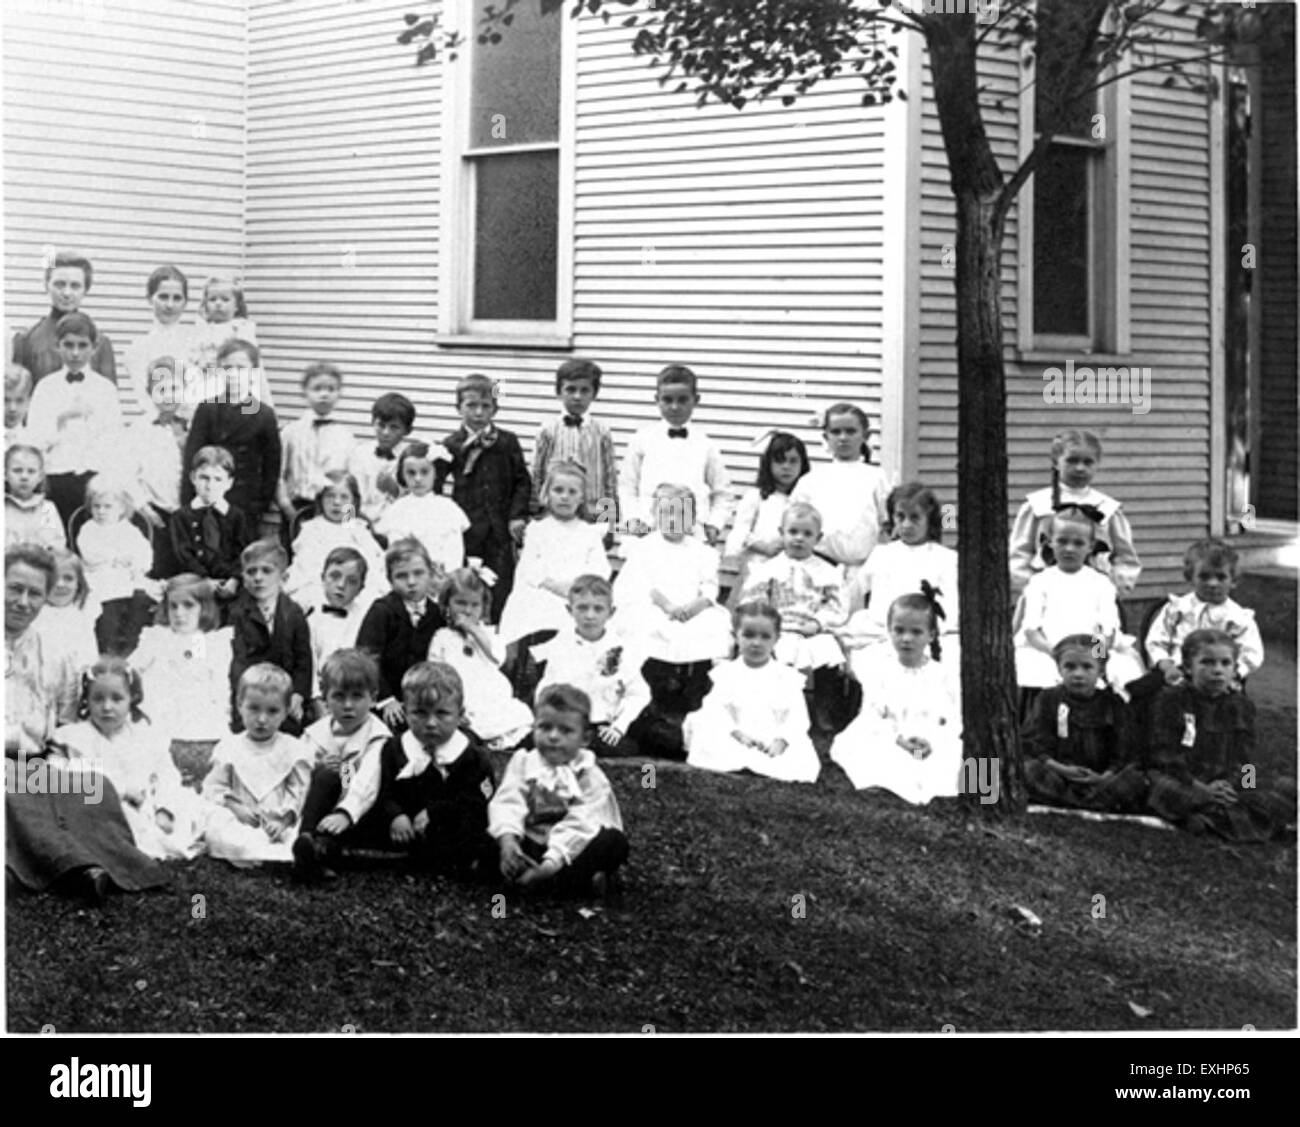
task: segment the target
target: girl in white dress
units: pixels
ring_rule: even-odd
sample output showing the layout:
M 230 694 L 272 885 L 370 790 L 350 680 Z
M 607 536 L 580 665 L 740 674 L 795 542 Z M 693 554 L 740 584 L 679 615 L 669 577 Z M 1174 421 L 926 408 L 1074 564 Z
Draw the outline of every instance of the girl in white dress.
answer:
M 723 552 L 724 558 L 736 560 L 737 570 L 733 602 L 738 604 L 750 567 L 780 553 L 782 545 L 780 530 L 781 520 L 795 485 L 809 471 L 810 465 L 805 445 L 796 435 L 777 431 L 772 436 L 760 460 L 757 485 L 745 493 L 738 506 Z
M 848 591 L 850 619 L 839 635 L 850 654 L 850 665 L 856 673 L 868 647 L 888 642 L 887 614 L 894 601 L 902 595 L 919 593 L 927 583 L 943 606 L 941 625 L 944 662 L 954 669 L 959 663 L 957 553 L 941 544 L 943 522 L 942 509 L 934 493 L 917 481 L 899 486 L 890 493 L 888 503 L 893 539 L 877 545 Z
M 413 538 L 422 544 L 435 566 L 435 571 L 445 574 L 465 564 L 464 533 L 470 526 L 469 518 L 455 501 L 434 492 L 435 461 L 450 461 L 450 456 L 441 445 L 413 442 L 406 446 L 397 461 L 396 478 L 405 492 L 384 511 L 374 530 L 391 545 L 402 539 Z
M 289 673 L 270 663 L 258 663 L 245 670 L 237 686 L 237 703 L 244 731 L 224 737 L 214 750 L 212 766 L 203 784 L 202 795 L 206 801 L 205 834 L 210 855 L 224 859 L 241 868 L 267 861 L 292 862 L 292 847 L 310 780 L 313 755 L 301 741 L 278 730 L 286 719 L 293 686 Z
M 326 558 L 337 548 L 353 548 L 366 562 L 366 584 L 357 598 L 359 614 L 363 616 L 373 602 L 387 593 L 383 581 L 385 571 L 384 552 L 365 521 L 360 516 L 360 491 L 355 477 L 350 473 L 335 470 L 325 473 L 325 484 L 315 497 L 316 516 L 303 522 L 292 544 L 292 562 L 286 574 L 284 592 L 306 611 L 319 605 L 324 597 L 322 579 Z
M 249 316 L 242 284 L 231 275 L 213 275 L 205 281 L 199 312 L 203 320 L 194 328 L 192 352 L 198 365 L 208 373 L 220 365 L 219 354 L 223 345 L 232 340 L 238 340 L 254 346 L 258 345 L 256 324 Z M 268 407 L 275 408 L 269 383 L 259 367 L 255 370 L 252 390 L 255 397 Z M 222 384 L 218 383 L 216 390 L 221 390 Z
M 570 460 L 551 464 L 540 494 L 546 515 L 527 527 L 511 593 L 503 610 L 498 630 L 498 641 L 504 645 L 536 633 L 565 631 L 572 625 L 567 608 L 569 588 L 577 577 L 590 574 L 608 579 L 611 571 L 603 540 L 605 525 L 589 523 L 582 512 L 587 478 L 583 468 Z
M 922 594 L 907 594 L 893 601 L 887 617 L 891 647 L 872 647 L 868 653 L 862 680 L 864 697 L 861 713 L 832 743 L 831 756 L 858 790 L 878 785 L 915 804 L 925 804 L 935 797 L 958 795 L 961 785 L 962 754 L 959 692 L 955 671 L 935 660 L 938 649 L 937 618 L 933 601 Z
M 687 716 L 684 729 L 688 765 L 718 771 L 746 770 L 785 781 L 814 783 L 821 767 L 809 735 L 810 723 L 804 695 L 804 676 L 772 658 L 781 628 L 781 614 L 768 603 L 744 602 L 733 611 L 738 658 L 715 665 L 709 676 L 713 685 L 699 710 Z
M 91 515 L 77 533 L 75 546 L 84 563 L 90 594 L 91 613 L 96 615 L 95 632 L 99 653 L 130 654 L 135 648 L 149 608 L 143 597 L 157 586 L 147 577 L 153 563 L 153 549 L 149 540 L 130 518 L 134 510 L 129 486 L 126 481 L 106 474 L 91 477 L 86 490 L 86 505 Z
M 146 293 L 153 312 L 154 322 L 149 331 L 129 345 L 125 352 L 126 369 L 135 398 L 145 420 L 151 421 L 157 413 L 149 379 L 155 363 L 164 358 L 170 359 L 173 372 L 182 382 L 189 376 L 190 382 L 181 398 L 179 414 L 186 418 L 191 417 L 195 406 L 201 401 L 201 389 L 188 369 L 200 362 L 196 347 L 195 328 L 182 322 L 188 301 L 188 279 L 176 266 L 164 265 L 154 270 L 147 280 Z
M 76 553 L 65 549 L 57 549 L 52 552 L 56 568 L 56 578 L 46 603 L 33 627 L 55 651 L 68 655 L 77 671 L 87 669 L 99 656 L 94 631 L 94 618 L 87 608 L 89 589 L 82 560 Z
M 1105 574 L 1087 565 L 1097 542 L 1097 526 L 1085 511 L 1071 505 L 1054 514 L 1049 525 L 1049 545 L 1055 562 L 1029 580 L 1022 597 L 1022 610 L 1015 639 L 1018 684 L 1027 691 L 1051 687 L 1060 680 L 1052 648 L 1066 635 L 1085 634 L 1093 637 L 1106 656 L 1106 680 L 1123 696 L 1123 687 L 1144 674 L 1144 667 L 1137 653 L 1135 639 L 1121 633 L 1115 586 Z M 1022 704 L 1027 707 L 1032 697 L 1022 696 Z
M 464 707 L 469 727 L 490 750 L 503 750 L 517 746 L 531 730 L 534 715 L 527 705 L 513 696 L 511 684 L 499 667 L 504 657 L 497 643 L 481 624 L 490 604 L 490 590 L 479 574 L 466 567 L 451 572 L 438 599 L 447 625 L 435 633 L 428 652 L 428 660 L 448 664 L 460 675 L 464 688 Z
M 159 729 L 170 738 L 170 753 L 187 785 L 197 788 L 207 772 L 215 744 L 231 731 L 229 673 L 232 655 L 232 628 L 218 628 L 219 614 L 211 580 L 186 572 L 167 581 L 159 610 L 159 625 L 144 628 L 132 662 L 140 674 Z
M 627 559 L 615 583 L 615 602 L 628 637 L 636 639 L 642 652 L 651 658 L 677 666 L 727 657 L 731 646 L 730 617 L 718 603 L 718 555 L 700 540 L 687 534 L 694 527 L 693 494 L 686 486 L 661 483 L 653 494 L 656 529 L 638 541 L 626 541 Z
M 139 850 L 157 859 L 194 857 L 201 849 L 200 808 L 196 794 L 185 789 L 162 736 L 154 731 L 141 711 L 142 691 L 140 676 L 120 657 L 103 657 L 84 675 L 80 713 L 85 719 L 56 729 L 54 739 L 68 757 L 70 769 L 97 770 L 111 781 L 121 800 L 122 810 Z
M 888 520 L 888 480 L 883 470 L 870 462 L 869 425 L 865 412 L 852 404 L 838 403 L 829 407 L 824 416 L 824 436 L 833 461 L 813 467 L 799 482 L 792 493 L 792 500 L 805 501 L 815 506 L 823 518 L 823 539 L 818 550 L 845 568 L 845 582 L 851 582 L 870 554 Z

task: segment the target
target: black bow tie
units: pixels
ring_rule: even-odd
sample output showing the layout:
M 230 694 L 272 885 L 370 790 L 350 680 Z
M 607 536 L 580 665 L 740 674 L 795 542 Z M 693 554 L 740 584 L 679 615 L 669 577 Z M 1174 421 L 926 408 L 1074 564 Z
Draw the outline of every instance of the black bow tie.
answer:
M 323 427 L 332 424 L 335 420 L 326 418 L 317 418 L 312 421 L 312 425 L 314 429 Z
M 84 381 L 85 376 L 84 372 L 68 372 L 66 375 L 66 381 L 69 383 L 75 383 Z
M 382 460 L 391 461 L 396 460 L 396 455 L 394 451 L 377 446 L 374 453 L 376 457 Z
M 565 427 L 581 427 L 583 421 L 582 417 L 570 414 L 566 414 L 563 419 Z
M 675 428 L 671 427 L 668 430 L 668 437 L 671 439 L 686 439 L 688 436 L 688 429 L 684 427 Z
M 342 608 L 327 604 L 323 604 L 319 608 L 323 614 L 330 615 L 342 618 L 347 617 L 347 610 Z

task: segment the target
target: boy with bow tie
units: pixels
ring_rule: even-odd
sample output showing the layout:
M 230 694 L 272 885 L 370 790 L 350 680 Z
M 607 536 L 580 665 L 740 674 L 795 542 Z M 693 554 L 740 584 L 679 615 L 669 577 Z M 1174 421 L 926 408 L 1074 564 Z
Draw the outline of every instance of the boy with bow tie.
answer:
M 28 441 L 42 452 L 46 470 L 46 495 L 55 505 L 64 524 L 85 499 L 85 485 L 95 473 L 109 468 L 107 452 L 112 444 L 110 436 L 121 433 L 122 417 L 114 384 L 89 366 L 99 336 L 95 324 L 87 315 L 74 312 L 61 317 L 54 329 L 63 366 L 35 385 L 28 410 Z
M 302 390 L 309 409 L 299 418 L 286 425 L 281 432 L 283 459 L 281 479 L 277 489 L 277 503 L 283 515 L 286 543 L 290 540 L 292 521 L 303 510 L 313 507 L 316 495 L 325 484 L 326 475 L 334 471 L 345 472 L 355 444 L 353 436 L 346 426 L 332 416 L 341 392 L 342 374 L 334 364 L 315 362 L 306 368 L 302 380 Z
M 452 457 L 449 471 L 445 463 L 439 462 L 433 492 L 439 493 L 448 471 L 453 481 L 452 498 L 466 514 L 471 525 L 464 535 L 465 556 L 479 558 L 498 578 L 492 592 L 492 620 L 496 623 L 513 586 L 516 546 L 522 542 L 531 496 L 531 482 L 518 439 L 513 433 L 495 426 L 493 420 L 497 410 L 497 385 L 485 375 L 473 374 L 459 381 L 456 388 L 457 407 L 464 424 L 443 444 Z
M 227 501 L 226 496 L 232 487 L 235 461 L 229 450 L 219 446 L 203 446 L 195 453 L 189 478 L 195 496 L 169 516 L 168 531 L 172 550 L 179 572 L 189 572 L 212 581 L 224 622 L 227 608 L 238 592 L 242 553 L 253 538 L 244 512 Z
M 585 469 L 585 515 L 588 520 L 615 523 L 617 516 L 614 509 L 618 491 L 613 438 L 607 425 L 590 414 L 590 407 L 599 394 L 602 372 L 599 366 L 588 360 L 574 359 L 562 363 L 556 372 L 555 389 L 563 410 L 558 417 L 540 428 L 534 445 L 532 513 L 535 517 L 543 511 L 541 491 L 550 464 L 566 461 L 575 462 Z
M 356 548 L 338 547 L 329 553 L 324 562 L 321 578 L 321 600 L 305 612 L 310 630 L 314 670 L 321 670 L 325 659 L 337 651 L 355 647 L 360 627 L 370 604 L 357 598 L 367 582 L 368 566 L 362 554 Z M 322 700 L 325 694 L 323 685 L 318 685 L 317 697 Z
M 373 445 L 359 442 L 353 449 L 348 461 L 348 470 L 357 481 L 361 498 L 361 515 L 373 526 L 398 494 L 399 488 L 396 476 L 397 461 L 404 445 L 414 426 L 416 411 L 412 401 L 398 393 L 387 393 L 375 399 L 371 414 L 375 440 Z
M 185 423 L 177 414 L 183 388 L 172 357 L 161 357 L 154 361 L 146 375 L 149 402 L 155 409 L 155 416 L 135 419 L 129 425 L 129 448 L 136 461 L 134 473 L 136 511 L 142 514 L 154 530 L 152 540 L 154 557 L 151 575 L 158 579 L 169 578 L 181 572 L 176 560 L 169 531 L 172 519 L 180 507 L 180 484 L 184 473 L 181 460 L 186 431 Z

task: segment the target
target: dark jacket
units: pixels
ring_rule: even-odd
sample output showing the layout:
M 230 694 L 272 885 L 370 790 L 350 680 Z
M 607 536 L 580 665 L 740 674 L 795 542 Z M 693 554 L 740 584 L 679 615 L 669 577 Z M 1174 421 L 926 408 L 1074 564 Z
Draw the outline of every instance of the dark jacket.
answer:
M 412 778 L 398 779 L 398 775 L 407 763 L 402 736 L 394 736 L 386 742 L 381 752 L 381 785 L 376 805 L 387 824 L 402 814 L 412 818 L 422 810 L 428 810 L 431 824 L 456 825 L 463 831 L 487 832 L 487 804 L 494 792 L 492 767 L 487 753 L 472 735 L 464 733 L 469 745 L 448 769 L 445 779 L 437 765 L 431 763 L 423 773 Z
M 209 509 L 196 511 L 188 504 L 172 514 L 167 525 L 173 551 L 182 572 L 190 572 L 209 579 L 222 580 L 240 577 L 240 554 L 253 539 L 245 514 L 233 504 L 224 515 Z M 204 535 L 204 520 L 210 515 L 216 519 L 216 544 L 210 543 Z
M 223 447 L 231 453 L 235 461 L 234 483 L 227 496 L 229 503 L 243 511 L 254 528 L 273 504 L 281 470 L 281 442 L 275 413 L 263 403 L 243 404 L 235 402 L 210 401 L 201 403 L 195 411 L 186 443 L 183 460 L 182 502 L 186 504 L 196 495 L 190 477 L 194 456 L 201 447 L 213 445 Z
M 464 535 L 466 555 L 486 557 L 490 554 L 489 545 L 509 544 L 508 525 L 511 520 L 528 518 L 531 493 L 531 481 L 518 439 L 512 432 L 496 427 L 496 438 L 491 446 L 465 448 L 471 434 L 462 426 L 446 440 L 444 445 L 453 458 L 450 468 L 439 462 L 435 490 L 439 492 L 448 472 L 453 480 L 452 499 L 463 509 L 470 521 L 470 527 Z
M 380 672 L 379 701 L 392 697 L 401 700 L 401 678 L 411 666 L 426 659 L 433 634 L 445 624 L 442 613 L 431 598 L 418 627 L 413 626 L 403 600 L 393 591 L 373 603 L 364 618 L 358 632 L 356 646 L 378 661 Z
M 309 627 L 301 609 L 283 594 L 277 598 L 273 632 L 268 630 L 255 601 L 247 591 L 241 591 L 230 605 L 230 624 L 233 630 L 230 676 L 233 700 L 237 691 L 239 679 L 247 668 L 261 662 L 270 662 L 285 670 L 292 679 L 294 692 L 299 694 L 305 702 L 310 700 L 312 679 L 312 656 Z

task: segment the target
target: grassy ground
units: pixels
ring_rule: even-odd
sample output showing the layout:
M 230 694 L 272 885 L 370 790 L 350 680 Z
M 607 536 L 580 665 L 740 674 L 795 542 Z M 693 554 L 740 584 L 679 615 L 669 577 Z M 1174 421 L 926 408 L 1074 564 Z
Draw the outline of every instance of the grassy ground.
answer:
M 1094 824 L 1052 815 L 989 824 L 952 803 L 920 811 L 876 792 L 858 795 L 834 768 L 813 788 L 710 775 L 659 765 L 651 780 L 636 762 L 609 766 L 634 844 L 622 904 L 494 902 L 492 891 L 381 869 L 350 873 L 333 889 L 300 890 L 280 872 L 242 873 L 205 859 L 178 869 L 174 892 L 115 899 L 102 914 L 53 897 L 9 897 L 6 915 L 8 1026 L 13 1031 L 336 1031 L 537 1030 L 541 1031 L 886 1030 L 1002 1030 L 1278 1028 L 1296 1026 L 1296 873 L 1294 844 L 1238 847 L 1142 827 Z M 1250 685 L 1261 710 L 1261 770 L 1296 769 L 1294 602 L 1264 622 L 1270 662 Z

